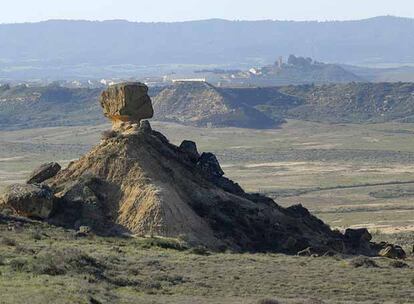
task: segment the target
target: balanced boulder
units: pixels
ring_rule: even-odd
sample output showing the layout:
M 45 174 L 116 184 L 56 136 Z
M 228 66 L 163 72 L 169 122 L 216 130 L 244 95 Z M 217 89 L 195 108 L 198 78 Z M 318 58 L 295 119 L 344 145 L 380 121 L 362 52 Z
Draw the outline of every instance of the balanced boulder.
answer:
M 61 166 L 58 163 L 54 162 L 51 162 L 43 164 L 34 170 L 30 175 L 27 181 L 28 184 L 41 183 L 48 179 L 52 178 L 53 177 L 61 170 Z
M 127 82 L 116 84 L 111 86 L 101 94 L 100 102 L 105 116 L 112 120 L 114 129 L 118 127 L 125 122 L 138 124 L 142 119 L 153 118 L 153 109 L 150 97 L 148 95 L 148 87 L 144 84 L 137 82 Z
M 3 208 L 9 208 L 16 214 L 20 216 L 43 219 L 48 218 L 53 208 L 54 198 L 52 190 L 48 187 L 44 185 L 26 184 L 14 184 L 7 187 L 6 188 L 0 200 L 0 206 Z

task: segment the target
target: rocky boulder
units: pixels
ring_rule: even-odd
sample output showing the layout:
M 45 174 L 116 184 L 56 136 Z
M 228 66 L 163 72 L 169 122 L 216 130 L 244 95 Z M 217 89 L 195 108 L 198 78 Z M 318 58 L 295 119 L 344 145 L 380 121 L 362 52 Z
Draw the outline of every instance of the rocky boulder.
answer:
M 404 250 L 400 246 L 391 244 L 386 244 L 383 249 L 379 251 L 378 255 L 380 256 L 389 258 L 394 259 L 404 259 L 406 258 L 406 254 Z
M 362 241 L 371 241 L 372 237 L 372 236 L 366 228 L 353 229 L 349 228 L 350 229 L 346 229 L 345 233 L 345 237 L 349 239 L 352 243 L 358 244 Z
M 197 149 L 196 143 L 192 141 L 188 140 L 184 140 L 180 145 L 179 148 L 188 155 L 189 159 L 193 162 L 196 163 L 200 157 L 200 155 Z
M 113 85 L 111 86 L 101 94 L 100 104 L 101 104 L 105 116 L 112 120 L 114 127 L 119 127 L 123 122 L 134 123 L 139 123 L 142 119 L 153 118 L 153 109 L 151 100 L 148 94 L 148 87 L 144 84 L 137 82 L 128 82 Z
M 33 218 L 45 219 L 49 217 L 54 205 L 54 198 L 52 190 L 48 187 L 44 185 L 26 184 L 14 184 L 7 187 L 6 188 L 0 200 L 0 206 L 13 210 L 18 215 Z
M 28 178 L 27 183 L 30 184 L 41 183 L 48 179 L 52 178 L 53 177 L 61 170 L 61 166 L 58 163 L 54 162 L 50 162 L 41 165 L 32 172 Z
M 357 253 L 361 254 L 370 255 L 375 254 L 376 250 L 372 248 L 370 242 L 372 238 L 372 236 L 366 228 L 362 228 L 354 229 L 348 228 L 350 229 L 346 229 L 344 236 L 345 236 L 345 242 L 348 243 L 350 248 L 353 248 L 353 253 Z
M 207 177 L 220 177 L 224 175 L 224 173 L 216 157 L 213 153 L 207 152 L 203 152 L 198 161 L 197 166 Z
M 56 196 L 57 198 L 54 211 L 50 218 L 50 222 L 53 224 L 59 224 L 68 228 L 77 229 L 81 226 L 86 226 L 90 227 L 95 231 L 102 231 L 106 229 L 106 225 L 105 212 L 108 212 L 103 207 L 101 203 L 104 198 L 102 195 L 103 189 L 108 186 L 102 180 L 92 175 L 86 174 L 75 181 L 71 181 L 65 184 L 59 189 L 57 189 Z

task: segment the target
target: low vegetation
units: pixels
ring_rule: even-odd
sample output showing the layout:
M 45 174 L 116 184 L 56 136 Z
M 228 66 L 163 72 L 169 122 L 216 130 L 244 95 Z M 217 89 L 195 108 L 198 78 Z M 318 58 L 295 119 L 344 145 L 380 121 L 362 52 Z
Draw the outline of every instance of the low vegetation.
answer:
M 0 289 L 2 293 L 1 301 L 5 303 L 26 303 L 29 297 L 31 303 L 44 303 L 53 298 L 55 303 L 233 303 L 291 304 L 328 303 L 377 303 L 380 298 L 381 302 L 398 303 L 409 303 L 414 295 L 413 259 L 398 261 L 381 258 L 374 259 L 342 256 L 322 257 L 303 257 L 272 254 L 205 253 L 206 250 L 185 248 L 180 240 L 152 238 L 105 238 L 92 235 L 80 238 L 75 236 L 75 232 L 37 222 L 21 222 L 16 219 L 0 217 Z

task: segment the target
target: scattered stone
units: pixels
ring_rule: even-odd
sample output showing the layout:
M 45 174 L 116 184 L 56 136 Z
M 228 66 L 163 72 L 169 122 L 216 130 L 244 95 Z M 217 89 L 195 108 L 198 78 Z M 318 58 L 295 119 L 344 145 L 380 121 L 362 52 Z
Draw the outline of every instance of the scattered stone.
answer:
M 126 122 L 131 123 L 139 123 L 142 119 L 153 118 L 153 109 L 150 97 L 148 95 L 148 88 L 145 84 L 137 82 L 128 82 L 113 85 L 111 86 L 101 94 L 100 102 L 105 116 L 112 120 L 114 128 L 119 128 L 121 124 Z
M 183 140 L 179 147 L 179 148 L 188 155 L 189 159 L 193 162 L 196 163 L 200 157 L 200 155 L 197 149 L 196 143 L 192 141 L 188 140 Z
M 84 237 L 88 236 L 91 233 L 92 229 L 88 226 L 80 226 L 78 230 L 75 235 L 77 237 Z
M 54 162 L 51 162 L 43 164 L 34 170 L 30 175 L 27 181 L 28 184 L 41 183 L 48 179 L 52 178 L 53 177 L 61 170 L 61 166 L 58 163 Z
M 206 154 L 204 151 L 200 157 L 197 163 L 197 165 L 199 168 L 206 176 L 211 177 L 220 177 L 224 175 L 224 173 L 215 155 L 212 153 L 207 152 Z
M 44 185 L 26 184 L 14 184 L 7 187 L 6 188 L 3 195 L 0 200 L 0 204 L 12 209 L 17 215 L 27 217 L 44 219 L 48 218 L 53 208 L 54 202 L 54 198 L 52 190 L 48 187 Z
M 383 257 L 394 259 L 404 259 L 406 258 L 406 254 L 404 250 L 403 250 L 401 246 L 391 244 L 387 244 L 384 248 L 380 250 L 378 254 Z

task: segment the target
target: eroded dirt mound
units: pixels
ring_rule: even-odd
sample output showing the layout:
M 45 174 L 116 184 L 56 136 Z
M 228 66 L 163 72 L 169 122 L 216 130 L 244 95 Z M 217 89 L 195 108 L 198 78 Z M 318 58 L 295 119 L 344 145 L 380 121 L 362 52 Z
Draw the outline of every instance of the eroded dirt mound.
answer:
M 203 245 L 213 249 L 228 248 L 251 251 L 274 251 L 294 253 L 309 247 L 314 251 L 320 253 L 332 250 L 338 252 L 365 251 L 369 253 L 369 243 L 362 238 L 356 242 L 331 229 L 301 206 L 294 206 L 286 209 L 279 206 L 271 199 L 260 195 L 247 194 L 236 184 L 224 177 L 218 163 L 204 153 L 197 160 L 188 149 L 171 145 L 162 134 L 148 127 L 148 122 L 144 122 L 137 132 L 130 134 L 114 134 L 112 138 L 107 138 L 86 155 L 57 174 L 49 183 L 60 200 L 51 219 L 70 226 L 91 225 L 96 231 L 124 231 L 141 235 L 157 235 L 183 238 L 191 244 Z

